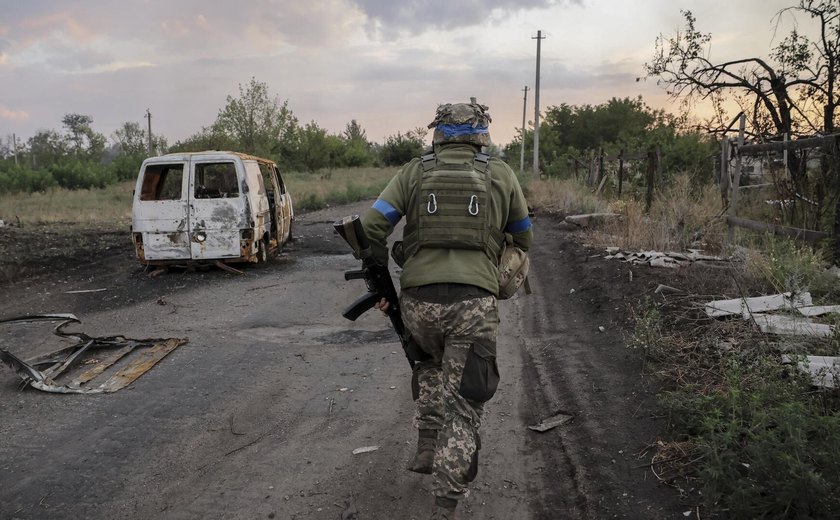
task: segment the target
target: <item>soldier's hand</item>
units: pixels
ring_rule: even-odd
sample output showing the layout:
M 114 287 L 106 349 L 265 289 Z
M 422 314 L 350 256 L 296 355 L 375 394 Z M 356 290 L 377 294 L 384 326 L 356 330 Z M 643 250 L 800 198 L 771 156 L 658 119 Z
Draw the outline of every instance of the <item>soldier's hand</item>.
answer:
M 384 313 L 389 309 L 390 305 L 390 304 L 386 298 L 381 298 L 381 300 L 375 304 L 374 303 L 374 308 L 378 309 Z

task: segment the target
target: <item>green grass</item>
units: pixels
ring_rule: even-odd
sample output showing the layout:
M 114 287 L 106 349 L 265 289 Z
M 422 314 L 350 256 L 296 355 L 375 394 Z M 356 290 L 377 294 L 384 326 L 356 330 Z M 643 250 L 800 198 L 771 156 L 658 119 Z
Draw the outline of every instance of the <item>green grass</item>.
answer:
M 52 223 L 110 224 L 129 225 L 131 221 L 132 193 L 135 184 L 133 180 L 111 185 L 103 189 L 71 190 L 56 188 L 40 193 L 0 194 L 0 218 L 10 225 L 20 222 L 21 224 Z M 375 197 L 397 171 L 393 168 L 347 168 L 334 170 L 330 173 L 315 174 L 296 172 L 283 173 L 283 177 L 292 195 L 294 209 L 299 212 L 319 209 L 331 204 L 343 204 Z

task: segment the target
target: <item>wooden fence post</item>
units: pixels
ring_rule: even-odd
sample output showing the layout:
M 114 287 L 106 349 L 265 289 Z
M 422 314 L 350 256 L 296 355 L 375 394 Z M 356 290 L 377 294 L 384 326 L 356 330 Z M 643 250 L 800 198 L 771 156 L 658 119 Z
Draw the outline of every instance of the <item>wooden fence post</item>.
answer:
M 721 194 L 721 198 L 724 207 L 728 207 L 730 180 L 728 168 L 729 154 L 729 141 L 728 137 L 724 136 L 721 145 L 721 155 L 720 176 L 719 178 Z
M 833 259 L 835 264 L 840 263 L 840 196 L 835 195 L 835 211 L 833 231 Z M 832 152 L 833 174 L 836 186 L 840 186 L 840 135 L 835 135 L 831 148 Z
M 736 158 L 734 176 L 730 189 L 730 202 L 728 214 L 733 217 L 737 216 L 737 210 L 740 180 L 742 169 L 742 155 L 741 150 L 744 145 L 745 122 L 746 116 L 742 113 L 740 117 L 739 125 L 738 146 L 735 151 Z M 729 244 L 734 241 L 734 227 L 729 226 L 727 235 Z
M 624 150 L 620 148 L 619 154 L 619 158 L 618 181 L 618 195 L 621 196 L 622 192 L 623 179 L 624 169 Z
M 590 150 L 589 166 L 588 175 L 586 183 L 588 186 L 592 186 L 594 184 L 593 179 L 595 172 L 594 173 L 595 167 L 595 159 L 594 152 L 595 154 L 594 148 Z
M 658 145 L 655 150 L 656 166 L 657 188 L 661 190 L 663 187 L 663 173 L 661 157 L 661 149 Z
M 598 179 L 596 179 L 596 183 L 599 179 L 607 177 L 604 168 L 604 157 L 603 144 L 599 148 L 598 176 Z M 599 183 L 599 189 L 603 184 L 604 183 Z
M 648 161 L 646 198 L 645 197 L 646 205 L 645 213 L 649 213 L 652 203 L 656 169 L 656 156 L 655 151 L 652 149 L 648 151 L 647 157 Z

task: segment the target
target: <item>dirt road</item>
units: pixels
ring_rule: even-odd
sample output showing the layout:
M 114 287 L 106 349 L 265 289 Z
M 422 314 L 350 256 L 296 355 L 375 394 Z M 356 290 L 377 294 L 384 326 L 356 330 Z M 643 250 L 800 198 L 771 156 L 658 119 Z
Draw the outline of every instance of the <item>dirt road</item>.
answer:
M 74 328 L 92 335 L 122 334 L 131 337 L 186 337 L 190 340 L 127 388 L 109 395 L 51 395 L 31 389 L 19 391 L 19 378 L 6 368 L 0 369 L 0 519 L 151 518 L 408 519 L 428 516 L 430 478 L 404 470 L 414 448 L 408 366 L 386 319 L 372 312 L 353 323 L 341 318 L 341 309 L 364 290 L 361 282 L 343 282 L 342 272 L 358 265 L 332 230 L 333 219 L 368 208 L 368 203 L 300 215 L 295 230 L 298 240 L 266 267 L 246 267 L 242 277 L 219 270 L 176 271 L 151 279 L 138 269 L 126 236 L 82 259 L 41 266 L 32 277 L 0 285 L 0 318 L 32 313 L 73 312 L 84 322 Z M 663 429 L 637 357 L 622 346 L 626 301 L 648 291 L 654 277 L 638 271 L 631 282 L 626 265 L 609 264 L 556 229 L 551 219 L 537 218 L 531 283 L 534 293 L 501 303 L 502 326 L 499 341 L 500 389 L 487 408 L 478 478 L 460 510 L 465 519 L 681 518 L 685 507 L 671 490 L 659 486 L 638 455 Z M 0 347 L 27 356 L 43 346 L 33 325 L 0 328 Z M 573 421 L 541 434 L 526 428 L 560 412 L 573 416 Z M 354 448 L 378 446 L 375 451 L 354 455 Z M 103 292 L 74 294 L 66 291 L 102 288 Z

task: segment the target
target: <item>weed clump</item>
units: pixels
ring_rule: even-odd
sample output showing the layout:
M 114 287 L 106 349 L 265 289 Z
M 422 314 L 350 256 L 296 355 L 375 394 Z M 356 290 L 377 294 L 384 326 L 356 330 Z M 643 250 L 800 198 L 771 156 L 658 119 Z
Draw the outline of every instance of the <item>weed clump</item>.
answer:
M 684 296 L 655 301 L 648 300 L 635 310 L 635 330 L 626 344 L 644 353 L 647 370 L 654 372 L 667 388 L 659 397 L 667 414 L 671 439 L 658 442 L 650 466 L 661 480 L 682 490 L 698 489 L 699 499 L 711 514 L 732 518 L 836 518 L 840 512 L 840 423 L 840 389 L 815 387 L 809 377 L 796 368 L 804 353 L 830 355 L 840 354 L 840 338 L 788 339 L 762 334 L 747 320 L 717 320 L 706 316 L 702 304 L 710 297 Z M 733 278 L 742 277 L 735 286 L 757 285 L 781 289 L 821 287 L 824 266 L 818 254 L 790 243 L 777 242 L 761 263 L 742 273 L 730 273 Z

